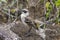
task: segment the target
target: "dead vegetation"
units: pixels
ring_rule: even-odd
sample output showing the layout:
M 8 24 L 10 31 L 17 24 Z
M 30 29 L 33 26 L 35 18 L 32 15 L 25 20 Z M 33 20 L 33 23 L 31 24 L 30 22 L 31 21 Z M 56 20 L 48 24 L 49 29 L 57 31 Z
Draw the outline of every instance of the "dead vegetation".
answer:
M 5 40 L 3 39 L 9 40 L 14 40 L 16 37 L 17 35 L 17 38 L 21 38 L 18 40 L 42 40 L 42 39 L 38 34 L 37 35 L 35 30 L 33 27 L 32 29 L 29 36 L 27 37 L 25 37 L 25 33 L 29 30 L 29 27 L 25 26 L 27 27 L 23 27 L 26 25 L 23 25 L 19 19 L 16 21 L 15 20 L 18 16 L 17 15 L 20 11 L 19 10 L 24 8 L 28 8 L 29 12 L 30 12 L 30 16 L 32 19 L 30 20 L 34 19 L 33 21 L 37 20 L 36 19 L 39 20 L 39 24 L 40 22 L 40 21 L 44 23 L 40 23 L 45 25 L 45 27 L 44 29 L 46 29 L 46 28 L 51 30 L 46 30 L 45 32 L 46 36 L 46 40 L 60 40 L 60 22 L 56 22 L 56 18 L 60 9 L 60 8 L 57 8 L 55 4 L 54 6 L 54 2 L 53 4 L 52 0 L 49 0 L 49 1 L 52 6 L 52 10 L 50 12 L 49 18 L 47 21 L 46 18 L 47 8 L 45 6 L 46 2 L 48 2 L 48 0 L 21 0 L 13 1 L 15 0 L 11 1 L 13 0 L 8 0 L 8 2 L 6 3 L 1 4 L 0 7 L 0 36 L 1 38 L 0 39 L 3 40 L 1 39 Z M 12 12 L 9 10 L 14 9 L 12 11 L 13 15 L 9 12 Z M 16 9 L 16 10 L 15 11 L 15 9 Z M 19 12 L 18 13 L 18 11 L 19 11 Z M 60 18 L 59 17 L 59 19 L 60 19 Z M 9 39 L 6 39 L 7 38 Z M 12 38 L 13 39 L 11 39 L 11 38 Z

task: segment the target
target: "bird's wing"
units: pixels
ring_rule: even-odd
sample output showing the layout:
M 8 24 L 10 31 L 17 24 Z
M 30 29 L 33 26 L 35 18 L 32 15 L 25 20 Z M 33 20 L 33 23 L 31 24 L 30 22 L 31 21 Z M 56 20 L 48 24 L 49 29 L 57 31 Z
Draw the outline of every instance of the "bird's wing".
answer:
M 32 20 L 28 18 L 24 18 L 26 19 L 25 22 L 30 26 L 36 29 L 38 29 L 38 28 L 35 22 Z
M 26 20 L 27 18 L 26 22 L 30 24 L 36 29 L 37 29 L 41 26 L 43 26 L 44 22 L 40 21 L 36 19 L 30 18 L 32 17 L 27 17 Z

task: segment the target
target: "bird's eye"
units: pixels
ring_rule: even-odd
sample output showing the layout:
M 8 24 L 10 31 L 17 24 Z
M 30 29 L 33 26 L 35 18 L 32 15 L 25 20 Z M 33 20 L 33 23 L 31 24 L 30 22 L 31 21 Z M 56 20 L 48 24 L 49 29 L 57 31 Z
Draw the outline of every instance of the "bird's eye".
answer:
M 27 11 L 23 10 L 24 13 L 27 13 Z

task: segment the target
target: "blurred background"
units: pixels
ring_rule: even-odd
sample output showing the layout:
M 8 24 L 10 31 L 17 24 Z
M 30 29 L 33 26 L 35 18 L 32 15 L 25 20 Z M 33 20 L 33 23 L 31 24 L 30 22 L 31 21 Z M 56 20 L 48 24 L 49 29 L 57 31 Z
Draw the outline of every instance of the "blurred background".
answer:
M 58 32 L 57 33 L 49 31 L 46 31 L 47 39 L 45 40 L 60 40 L 60 0 L 0 0 L 0 24 L 4 24 L 3 23 L 5 24 L 13 22 L 16 18 L 18 18 L 20 14 L 22 12 L 20 10 L 25 8 L 29 10 L 30 16 L 31 18 L 40 20 L 40 21 L 44 22 L 48 21 L 50 23 L 46 24 L 46 28 L 54 29 Z M 21 25 L 19 24 L 18 23 L 17 27 L 14 27 L 10 29 L 13 31 L 20 36 L 21 36 L 23 37 L 21 38 L 24 40 L 40 40 L 42 39 L 38 36 L 34 34 L 35 32 L 33 31 L 36 29 L 33 28 L 31 32 L 33 33 L 32 35 L 33 36 L 28 37 L 24 37 L 21 35 L 23 35 L 23 31 L 21 34 L 20 30 L 22 30 L 22 28 L 24 27 L 21 27 L 22 23 Z M 24 30 L 26 30 L 26 28 L 23 29 Z M 18 21 L 20 19 L 16 20 Z

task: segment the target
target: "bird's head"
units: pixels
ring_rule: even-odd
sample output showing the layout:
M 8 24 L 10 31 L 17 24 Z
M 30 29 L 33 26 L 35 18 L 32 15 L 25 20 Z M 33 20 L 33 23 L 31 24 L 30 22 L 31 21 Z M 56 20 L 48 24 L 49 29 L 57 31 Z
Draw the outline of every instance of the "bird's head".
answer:
M 21 21 L 25 24 L 25 18 L 29 16 L 29 12 L 28 9 L 22 9 L 20 17 L 21 17 Z
M 22 14 L 20 15 L 23 15 L 25 17 L 29 16 L 29 12 L 28 9 L 22 9 Z
M 22 9 L 21 16 L 21 18 L 25 18 L 29 16 L 29 12 L 28 9 Z

